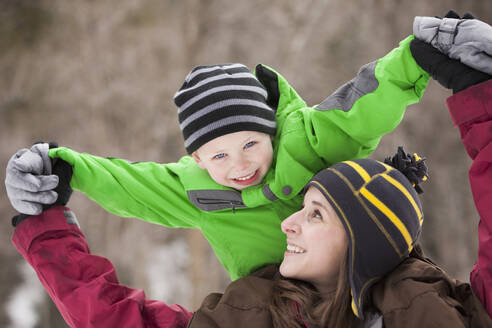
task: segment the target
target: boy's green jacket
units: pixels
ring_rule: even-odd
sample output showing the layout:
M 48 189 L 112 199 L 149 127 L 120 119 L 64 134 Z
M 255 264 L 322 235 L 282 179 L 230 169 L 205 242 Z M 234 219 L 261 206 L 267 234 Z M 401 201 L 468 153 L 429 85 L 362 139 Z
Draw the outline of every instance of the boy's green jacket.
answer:
M 311 177 L 320 170 L 340 161 L 366 157 L 375 149 L 383 135 L 393 130 L 401 122 L 406 106 L 419 101 L 427 85 L 430 76 L 414 62 L 409 47 L 411 35 L 383 58 L 362 67 L 357 76 L 315 107 L 308 107 L 282 76 L 265 66 L 257 66 L 256 75 L 261 71 L 272 77 L 279 96 L 276 110 L 277 132 L 273 142 L 274 156 L 272 166 L 261 184 L 247 188 L 241 192 L 215 183 L 205 170 L 200 169 L 191 156 L 184 156 L 177 163 L 161 164 L 150 162 L 130 163 L 123 159 L 103 158 L 61 147 L 49 150 L 50 158 L 61 158 L 73 165 L 72 188 L 81 191 L 108 211 L 123 217 L 136 217 L 149 222 L 171 227 L 199 228 L 210 243 L 219 259 L 233 280 L 246 275 L 267 264 L 281 262 L 286 248 L 286 239 L 280 228 L 281 221 L 299 209 L 302 203 L 302 190 Z M 265 76 L 257 77 L 265 84 Z

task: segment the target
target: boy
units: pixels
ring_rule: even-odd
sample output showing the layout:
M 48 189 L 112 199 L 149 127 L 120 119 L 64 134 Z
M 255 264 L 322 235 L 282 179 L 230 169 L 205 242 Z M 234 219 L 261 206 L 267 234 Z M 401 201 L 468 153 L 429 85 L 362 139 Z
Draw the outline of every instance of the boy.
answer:
M 363 66 L 356 77 L 342 87 L 316 107 L 308 107 L 282 76 L 266 66 L 258 65 L 254 76 L 244 65 L 234 64 L 198 67 L 192 70 L 175 96 L 180 124 L 188 154 L 175 163 L 161 164 L 148 162 L 130 163 L 124 160 L 105 158 L 79 153 L 64 147 L 49 149 L 49 157 L 63 159 L 73 166 L 72 188 L 81 191 L 110 212 L 123 217 L 137 217 L 146 221 L 171 227 L 199 228 L 212 246 L 217 256 L 233 280 L 246 275 L 267 264 L 281 262 L 285 248 L 285 238 L 280 229 L 280 222 L 301 207 L 302 198 L 299 194 L 308 180 L 321 169 L 340 161 L 368 156 L 376 147 L 381 137 L 395 128 L 402 118 L 406 106 L 419 101 L 428 83 L 429 75 L 416 64 L 410 51 L 411 36 L 401 42 L 400 46 L 378 61 Z M 47 159 L 47 145 L 39 155 Z

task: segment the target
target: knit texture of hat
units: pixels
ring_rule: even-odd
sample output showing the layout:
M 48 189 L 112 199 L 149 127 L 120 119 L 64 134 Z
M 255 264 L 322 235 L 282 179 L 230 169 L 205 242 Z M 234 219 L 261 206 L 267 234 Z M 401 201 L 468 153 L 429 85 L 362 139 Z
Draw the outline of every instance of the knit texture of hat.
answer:
M 255 76 L 247 67 L 241 64 L 223 64 L 210 66 L 198 66 L 189 73 L 180 89 L 176 93 L 174 97 L 175 103 L 178 107 L 178 116 L 180 127 L 184 137 L 185 149 L 190 154 L 209 141 L 216 138 L 230 133 L 242 131 L 255 131 L 275 135 L 276 131 L 276 122 L 275 111 L 266 104 L 267 91 Z
M 342 162 L 320 172 L 313 177 L 306 187 L 312 186 L 320 190 L 336 212 L 344 227 L 348 238 L 348 249 L 347 264 L 352 296 L 352 308 L 355 315 L 362 319 L 365 295 L 371 286 L 386 274 L 390 272 L 407 257 L 413 248 L 421 231 L 423 220 L 422 206 L 414 186 L 403 173 L 391 166 L 384 163 L 368 159 L 361 159 Z M 417 156 L 413 161 L 423 164 L 422 170 L 425 177 L 427 168 Z

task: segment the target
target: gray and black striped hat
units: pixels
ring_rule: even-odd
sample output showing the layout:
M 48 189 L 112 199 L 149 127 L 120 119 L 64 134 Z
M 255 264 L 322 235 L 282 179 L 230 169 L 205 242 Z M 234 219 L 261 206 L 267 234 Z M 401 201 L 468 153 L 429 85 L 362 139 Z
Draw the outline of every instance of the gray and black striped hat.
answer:
M 276 131 L 276 121 L 275 112 L 266 102 L 268 94 L 265 88 L 246 66 L 236 63 L 196 67 L 189 73 L 180 89 L 176 93 L 174 97 L 175 103 L 178 107 L 178 116 L 180 127 L 182 131 L 186 150 L 190 154 L 209 141 L 226 134 L 242 131 L 255 131 L 275 135 Z

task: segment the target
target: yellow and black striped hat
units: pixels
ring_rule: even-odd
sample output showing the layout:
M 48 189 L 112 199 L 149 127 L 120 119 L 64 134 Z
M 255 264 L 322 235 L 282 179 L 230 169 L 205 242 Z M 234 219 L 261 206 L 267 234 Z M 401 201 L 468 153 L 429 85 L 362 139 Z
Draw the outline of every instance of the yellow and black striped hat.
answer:
M 418 183 L 427 179 L 427 168 L 423 160 L 415 154 L 410 156 L 400 147 L 396 156 L 383 162 L 369 159 L 363 159 L 341 162 L 316 174 L 305 188 L 312 186 L 321 191 L 334 209 L 345 228 L 349 242 L 348 257 L 347 255 L 349 280 L 352 294 L 352 309 L 359 318 L 363 318 L 364 298 L 370 287 L 382 277 L 391 271 L 407 257 L 413 248 L 420 234 L 423 221 L 422 205 L 417 194 Z

